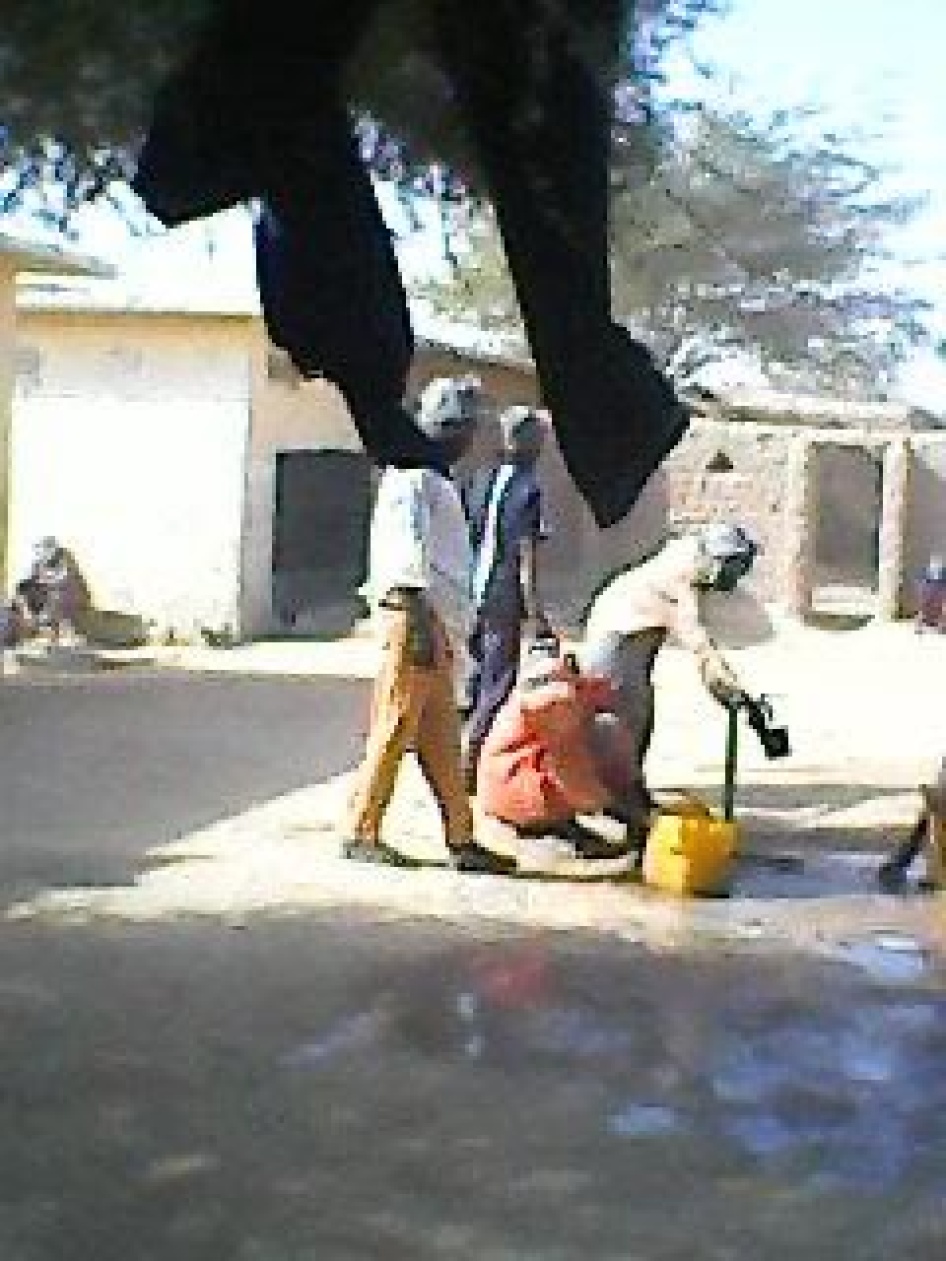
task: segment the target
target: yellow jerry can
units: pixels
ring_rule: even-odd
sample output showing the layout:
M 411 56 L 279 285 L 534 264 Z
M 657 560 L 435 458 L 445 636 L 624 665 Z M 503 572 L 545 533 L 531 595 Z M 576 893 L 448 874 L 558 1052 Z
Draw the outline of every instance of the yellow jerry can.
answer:
M 664 891 L 681 895 L 719 895 L 727 892 L 730 885 L 737 846 L 738 828 L 734 821 L 722 820 L 706 814 L 660 813 L 649 831 L 643 862 L 643 876 L 647 884 Z

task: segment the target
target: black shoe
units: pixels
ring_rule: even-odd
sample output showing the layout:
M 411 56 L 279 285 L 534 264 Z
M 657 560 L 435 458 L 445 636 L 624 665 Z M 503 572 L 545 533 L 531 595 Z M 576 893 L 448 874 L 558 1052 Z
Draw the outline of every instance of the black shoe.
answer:
M 494 853 L 472 840 L 461 845 L 449 847 L 450 864 L 455 870 L 463 872 L 508 875 L 517 871 L 517 862 L 515 857 Z
M 907 881 L 907 874 L 905 869 L 894 861 L 887 861 L 881 865 L 877 874 L 878 882 L 885 893 L 899 893 L 904 891 Z
M 591 835 L 583 839 L 572 842 L 577 857 L 588 860 L 603 860 L 620 858 L 639 851 L 628 840 L 612 843 L 601 837 Z
M 555 829 L 555 834 L 570 843 L 574 850 L 576 857 L 589 860 L 616 858 L 622 857 L 630 853 L 633 847 L 629 840 L 610 842 L 592 830 L 585 827 L 575 819 L 562 827 Z
M 341 847 L 342 858 L 369 864 L 386 865 L 399 868 L 410 869 L 421 867 L 421 862 L 395 849 L 381 841 L 372 842 L 361 838 L 351 838 L 344 841 Z

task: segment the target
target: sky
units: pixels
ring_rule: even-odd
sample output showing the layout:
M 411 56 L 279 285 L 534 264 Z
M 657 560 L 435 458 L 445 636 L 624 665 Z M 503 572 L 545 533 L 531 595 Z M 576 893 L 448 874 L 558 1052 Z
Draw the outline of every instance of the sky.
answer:
M 938 336 L 946 338 L 946 5 L 939 0 L 732 0 L 726 18 L 706 22 L 692 39 L 694 53 L 716 69 L 710 80 L 696 80 L 682 56 L 667 66 L 669 91 L 696 89 L 709 101 L 765 114 L 780 107 L 815 106 L 822 110 L 821 124 L 845 134 L 856 131 L 876 135 L 860 152 L 890 170 L 889 188 L 925 196 L 928 202 L 912 224 L 890 236 L 890 245 L 903 260 L 923 260 L 891 271 L 892 277 L 907 281 L 935 305 L 929 322 Z M 900 390 L 912 400 L 946 410 L 946 366 L 928 351 L 917 354 L 901 378 Z
M 691 41 L 697 59 L 714 67 L 709 79 L 695 77 L 689 59 L 678 55 L 666 65 L 668 93 L 699 94 L 709 102 L 766 114 L 779 107 L 816 106 L 822 109 L 821 126 L 879 135 L 864 144 L 862 154 L 891 169 L 890 189 L 926 195 L 928 203 L 910 226 L 889 241 L 902 261 L 890 278 L 905 280 L 935 304 L 930 321 L 937 336 L 946 337 L 946 256 L 946 226 L 946 2 L 942 0 L 731 0 L 727 16 L 703 22 Z M 92 211 L 85 218 L 81 244 L 114 256 L 132 276 L 167 286 L 183 273 L 203 287 L 212 282 L 234 299 L 254 289 L 252 249 L 247 216 L 239 214 L 187 226 L 145 244 L 117 233 L 112 219 Z M 946 412 L 946 365 L 929 351 L 917 353 L 901 376 L 898 391 L 911 400 Z M 434 228 L 405 238 L 398 250 L 408 277 L 442 265 L 439 232 Z M 402 226 L 403 213 L 389 190 L 382 190 L 383 207 L 392 227 Z

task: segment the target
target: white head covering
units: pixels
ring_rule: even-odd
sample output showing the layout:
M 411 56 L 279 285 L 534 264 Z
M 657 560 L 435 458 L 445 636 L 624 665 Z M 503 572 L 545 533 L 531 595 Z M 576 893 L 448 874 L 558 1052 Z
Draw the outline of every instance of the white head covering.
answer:
M 760 550 L 758 545 L 743 528 L 732 523 L 722 522 L 713 522 L 702 527 L 699 536 L 700 547 L 703 553 L 712 560 L 721 561 L 737 557 L 754 557 Z
M 524 438 L 529 444 L 545 436 L 545 424 L 541 413 L 534 408 L 524 405 L 514 405 L 505 409 L 500 415 L 499 422 L 504 447 L 512 452 L 518 450 Z
M 485 409 L 485 396 L 480 378 L 473 376 L 459 377 L 442 377 L 431 380 L 423 390 L 418 401 L 417 422 L 422 431 L 432 438 L 439 438 L 449 431 L 480 423 Z
M 50 564 L 56 556 L 60 549 L 60 544 L 56 537 L 49 535 L 40 539 L 34 546 L 34 556 L 37 562 L 41 564 Z

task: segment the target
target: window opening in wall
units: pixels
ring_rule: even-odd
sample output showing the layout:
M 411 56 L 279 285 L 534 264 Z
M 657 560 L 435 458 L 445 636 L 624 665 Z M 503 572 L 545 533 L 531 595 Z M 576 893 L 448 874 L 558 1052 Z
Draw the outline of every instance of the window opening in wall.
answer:
M 871 616 L 876 610 L 879 585 L 879 543 L 883 482 L 882 450 L 855 445 L 825 445 L 816 446 L 813 457 L 814 491 L 812 499 L 812 609 L 814 613 Z
M 283 629 L 300 633 L 324 629 L 336 614 L 349 622 L 361 609 L 357 589 L 363 578 L 372 483 L 370 460 L 362 453 L 334 450 L 281 452 L 276 455 L 273 526 L 272 596 L 275 619 Z
M 724 450 L 717 450 L 706 466 L 706 472 L 711 473 L 725 473 L 734 471 L 734 465 L 732 460 Z

